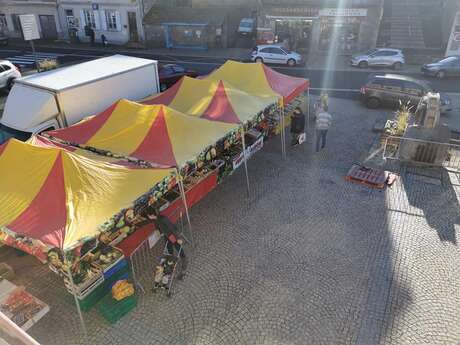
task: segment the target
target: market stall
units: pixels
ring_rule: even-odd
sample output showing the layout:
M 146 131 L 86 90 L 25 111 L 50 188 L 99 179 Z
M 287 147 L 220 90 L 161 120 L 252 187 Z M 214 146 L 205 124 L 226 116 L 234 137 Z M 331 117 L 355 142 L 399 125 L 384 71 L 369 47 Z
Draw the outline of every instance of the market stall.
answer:
M 197 79 L 184 77 L 171 88 L 160 94 L 144 100 L 142 104 L 163 104 L 188 115 L 194 116 L 213 121 L 228 123 L 239 124 L 241 132 L 241 143 L 242 149 L 235 148 L 233 157 L 227 161 L 229 171 L 234 170 L 243 162 L 245 166 L 246 178 L 249 193 L 249 179 L 247 171 L 247 161 L 246 152 L 254 153 L 256 149 L 260 149 L 263 145 L 263 132 L 256 134 L 255 127 L 267 118 L 278 113 L 278 96 L 274 95 L 262 96 L 251 95 L 234 87 L 228 81 L 205 79 Z
M 242 63 L 230 60 L 204 78 L 207 79 L 217 81 L 223 80 L 229 83 L 238 89 L 243 91 L 252 96 L 265 97 L 277 97 L 280 103 L 282 109 L 279 120 L 282 129 L 281 133 L 283 156 L 285 153 L 285 128 L 286 124 L 285 115 L 286 106 L 291 103 L 304 92 L 309 90 L 309 80 L 307 79 L 288 76 L 277 72 L 261 63 Z
M 217 162 L 215 158 L 219 150 L 217 146 L 224 147 L 226 143 L 237 141 L 238 131 L 238 125 L 226 123 L 210 121 L 186 115 L 163 105 L 145 105 L 125 100 L 121 100 L 102 113 L 86 121 L 61 130 L 46 132 L 44 135 L 53 140 L 58 141 L 115 158 L 128 159 L 142 166 L 157 167 L 173 167 L 178 170 L 180 178 L 177 186 L 161 199 L 157 205 L 161 209 L 165 209 L 182 195 L 185 201 L 190 193 L 184 186 L 189 184 L 186 180 L 200 178 L 195 184 L 201 180 L 214 178 L 211 173 L 202 173 L 219 170 L 222 165 Z M 200 192 L 200 198 L 204 197 L 211 189 Z M 188 206 L 184 211 L 188 219 Z M 215 188 L 212 184 L 208 183 L 209 188 Z
M 164 169 L 144 168 L 126 163 L 122 165 L 106 162 L 101 159 L 93 160 L 56 146 L 47 146 L 44 141 L 38 146 L 12 139 L 0 148 L 0 168 L 3 176 L 0 180 L 0 241 L 35 256 L 43 262 L 47 262 L 52 270 L 63 277 L 67 289 L 74 295 L 78 310 L 91 305 L 106 293 L 115 279 L 119 278 L 124 259 L 122 253 L 113 246 L 122 240 L 135 230 L 133 215 L 135 208 L 139 208 L 152 199 L 157 199 L 176 184 L 176 174 L 174 169 Z M 24 170 L 24 161 L 29 165 Z

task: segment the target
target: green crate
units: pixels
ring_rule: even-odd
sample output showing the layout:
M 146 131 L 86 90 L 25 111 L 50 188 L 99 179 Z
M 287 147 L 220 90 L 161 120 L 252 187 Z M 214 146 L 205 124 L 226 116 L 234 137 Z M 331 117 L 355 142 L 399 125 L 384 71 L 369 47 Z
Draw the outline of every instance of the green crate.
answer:
M 109 323 L 114 324 L 130 311 L 137 306 L 137 298 L 135 294 L 131 296 L 127 297 L 120 301 L 116 301 L 111 294 L 107 294 L 101 301 L 98 307 L 100 313 Z
M 90 293 L 84 298 L 80 300 L 79 298 L 79 301 L 80 307 L 82 311 L 86 312 L 92 309 L 109 291 L 106 286 L 105 282 L 103 282 L 98 286 Z

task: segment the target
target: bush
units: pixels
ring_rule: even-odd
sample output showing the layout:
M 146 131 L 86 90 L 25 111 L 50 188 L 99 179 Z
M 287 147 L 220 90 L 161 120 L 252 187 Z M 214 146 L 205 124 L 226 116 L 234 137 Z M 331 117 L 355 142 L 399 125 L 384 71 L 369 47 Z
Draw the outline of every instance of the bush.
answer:
M 42 71 L 46 71 L 58 68 L 59 66 L 59 64 L 57 60 L 55 59 L 46 59 L 38 62 L 38 66 L 41 72 Z

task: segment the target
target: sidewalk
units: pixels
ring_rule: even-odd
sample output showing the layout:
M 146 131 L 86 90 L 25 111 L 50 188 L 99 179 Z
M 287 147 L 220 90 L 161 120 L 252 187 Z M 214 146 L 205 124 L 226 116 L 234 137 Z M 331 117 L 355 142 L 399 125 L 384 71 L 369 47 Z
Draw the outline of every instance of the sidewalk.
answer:
M 75 44 L 61 43 L 49 43 L 47 44 L 36 44 L 38 52 L 41 49 L 58 49 L 77 52 L 82 51 L 101 53 L 135 54 L 150 55 L 154 58 L 163 60 L 180 61 L 186 62 L 188 58 L 202 60 L 200 59 L 222 60 L 221 63 L 226 60 L 249 61 L 251 50 L 246 48 L 234 48 L 210 49 L 206 50 L 184 49 L 152 48 L 153 49 L 139 48 L 131 48 L 124 46 L 110 46 L 106 48 L 99 46 L 92 46 L 86 43 Z M 328 64 L 328 58 L 327 54 L 321 53 L 313 53 L 306 57 L 308 70 L 322 70 L 351 71 L 367 71 L 372 72 L 376 69 L 359 69 L 349 65 L 350 55 L 340 55 L 336 56 L 332 59 L 333 69 Z M 407 63 L 401 71 L 410 73 L 419 73 L 420 71 L 421 56 L 406 56 Z M 29 49 L 29 45 L 21 42 L 14 42 L 10 46 L 20 49 Z M 436 58 L 427 56 L 425 62 L 433 61 Z M 416 63 L 410 64 L 411 61 Z M 387 70 L 392 71 L 392 69 Z

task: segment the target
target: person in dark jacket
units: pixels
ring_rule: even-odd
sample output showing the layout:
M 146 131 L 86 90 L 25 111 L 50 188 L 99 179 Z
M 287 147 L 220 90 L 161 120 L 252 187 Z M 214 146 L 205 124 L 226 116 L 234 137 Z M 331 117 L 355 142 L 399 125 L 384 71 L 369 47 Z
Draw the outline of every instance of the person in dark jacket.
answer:
M 299 144 L 299 137 L 305 130 L 305 115 L 304 115 L 299 107 L 297 107 L 294 111 L 291 120 L 291 128 L 290 130 L 292 138 L 291 145 L 292 146 Z
M 155 223 L 155 227 L 165 236 L 167 242 L 166 247 L 169 254 L 173 254 L 175 250 L 176 256 L 180 251 L 180 255 L 182 259 L 186 258 L 183 248 L 181 249 L 183 242 L 180 233 L 175 224 L 174 224 L 166 217 L 160 214 L 157 209 L 154 209 L 152 213 L 147 217 Z M 184 271 L 187 264 L 184 259 Z

